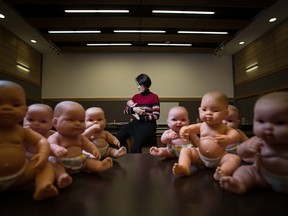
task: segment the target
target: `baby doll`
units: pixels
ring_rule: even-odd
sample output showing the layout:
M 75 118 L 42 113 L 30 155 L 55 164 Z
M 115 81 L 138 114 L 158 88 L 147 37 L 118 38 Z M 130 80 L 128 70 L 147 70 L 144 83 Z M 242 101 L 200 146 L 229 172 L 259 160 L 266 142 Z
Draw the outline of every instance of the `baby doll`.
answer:
M 124 146 L 120 147 L 120 143 L 118 139 L 109 132 L 105 130 L 104 130 L 106 126 L 106 120 L 104 110 L 98 107 L 91 107 L 86 110 L 86 114 L 85 119 L 86 129 L 83 135 L 87 137 L 89 140 L 93 142 L 98 149 L 100 153 L 100 159 L 106 158 L 108 156 L 114 158 L 119 158 L 127 154 L 127 150 Z M 119 148 L 114 148 L 109 146 L 109 144 L 112 144 L 117 146 Z M 93 158 L 93 155 L 89 154 L 87 154 L 91 157 L 92 156 Z M 84 151 L 85 155 L 86 154 L 88 153 Z
M 136 106 L 138 104 L 136 103 L 131 99 L 132 100 L 128 100 L 126 105 L 129 107 L 131 107 L 131 108 Z M 139 120 L 140 119 L 139 115 L 135 113 L 136 114 L 132 114 L 135 118 L 135 119 Z
M 54 176 L 53 169 L 47 169 L 47 162 L 50 151 L 50 147 L 47 139 L 32 130 L 23 127 L 19 124 L 23 119 L 27 111 L 26 100 L 26 95 L 24 89 L 19 85 L 13 82 L 4 80 L 0 80 L 0 162 L 0 190 L 7 190 L 25 185 L 31 183 L 35 180 L 35 191 L 33 197 L 36 200 L 41 200 L 52 197 L 57 196 L 58 192 L 57 188 L 53 185 L 54 181 Z M 28 160 L 25 156 L 25 147 L 36 149 L 37 151 L 33 157 Z
M 150 154 L 156 156 L 171 158 L 179 157 L 180 151 L 183 148 L 189 147 L 193 147 L 193 143 L 197 146 L 199 142 L 199 137 L 195 134 L 190 134 L 189 140 L 180 138 L 179 133 L 180 129 L 184 126 L 190 125 L 189 124 L 189 117 L 188 112 L 186 108 L 181 106 L 177 106 L 171 108 L 168 113 L 167 124 L 169 128 L 168 130 L 164 131 L 164 132 L 161 137 L 161 142 L 167 145 L 167 147 L 161 147 L 159 148 L 154 146 L 150 148 Z
M 107 170 L 111 168 L 113 164 L 112 158 L 108 157 L 101 161 L 99 159 L 100 157 L 99 152 L 95 145 L 90 141 L 82 134 L 85 130 L 85 110 L 82 105 L 76 102 L 70 101 L 63 101 L 58 103 L 54 109 L 54 116 L 52 120 L 53 125 L 57 132 L 50 136 L 49 136 L 48 140 L 50 144 L 52 154 L 56 156 L 56 161 L 63 166 L 62 173 L 66 173 L 66 171 L 70 174 L 77 173 L 83 170 L 86 170 L 94 172 L 99 172 Z M 82 153 L 82 149 L 92 154 L 95 158 L 88 158 Z
M 252 165 L 241 166 L 234 172 L 233 176 L 224 176 L 220 178 L 220 184 L 225 190 L 240 194 L 246 193 L 250 189 L 254 187 L 271 188 L 278 192 L 288 193 L 288 111 L 288 92 L 275 92 L 264 95 L 257 100 L 254 108 L 253 131 L 255 136 L 240 145 L 237 150 L 238 154 L 242 157 L 257 157 L 257 161 Z
M 229 113 L 228 114 L 223 120 L 222 122 L 228 126 L 233 128 L 237 130 L 241 137 L 241 138 L 238 143 L 236 143 L 228 144 L 226 148 L 227 152 L 236 154 L 238 145 L 245 141 L 249 139 L 242 131 L 238 128 L 240 123 L 239 115 L 239 111 L 238 108 L 232 105 L 229 105 L 228 108 Z
M 55 133 L 56 131 L 52 130 L 53 126 L 52 124 L 53 114 L 53 109 L 49 106 L 45 104 L 36 103 L 38 104 L 33 104 L 28 107 L 28 110 L 25 117 L 24 116 L 23 123 L 24 127 L 29 128 L 37 132 L 46 138 Z M 72 183 L 72 179 L 71 176 L 66 173 L 62 173 L 61 171 L 62 169 L 60 165 L 56 163 L 51 163 L 50 160 L 47 164 L 48 168 L 54 170 L 56 175 L 56 182 L 58 187 L 60 188 L 64 188 L 68 186 Z M 30 158 L 37 152 L 37 149 L 29 147 L 31 148 L 25 150 L 27 150 L 26 155 L 29 159 Z M 51 168 L 49 167 L 52 166 Z
M 239 133 L 234 129 L 222 123 L 222 121 L 228 113 L 228 99 L 226 95 L 220 92 L 214 91 L 206 93 L 202 98 L 201 105 L 199 108 L 199 116 L 202 121 L 201 123 L 192 124 L 188 126 L 183 126 L 180 131 L 180 137 L 187 139 L 191 133 L 200 135 L 200 140 L 197 148 L 185 148 L 181 150 L 178 162 L 173 165 L 173 174 L 178 176 L 189 175 L 191 174 L 190 165 L 204 165 L 209 168 L 216 168 L 214 175 L 214 180 L 219 180 L 221 176 L 230 175 L 239 167 L 241 160 L 238 155 L 229 153 L 226 152 L 226 146 L 231 143 L 237 143 L 240 139 Z

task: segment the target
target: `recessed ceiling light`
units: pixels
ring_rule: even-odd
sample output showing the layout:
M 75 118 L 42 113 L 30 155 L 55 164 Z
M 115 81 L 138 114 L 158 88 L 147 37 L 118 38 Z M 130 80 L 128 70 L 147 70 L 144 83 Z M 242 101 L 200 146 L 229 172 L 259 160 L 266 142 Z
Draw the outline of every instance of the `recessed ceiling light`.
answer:
M 166 31 L 162 30 L 114 30 L 114 33 L 166 33 Z
M 52 31 L 48 31 L 48 33 L 53 34 L 87 34 L 92 33 L 90 34 L 94 33 L 92 34 L 97 33 L 101 33 L 101 31 L 97 30 L 89 30 L 85 31 L 73 30 L 61 31 L 63 30 L 56 31 L 50 30 Z
M 3 19 L 6 17 L 2 14 L 0 14 L 0 18 L 4 18 Z
M 31 39 L 32 44 L 33 43 L 37 43 L 38 42 L 34 39 Z
M 270 19 L 269 18 L 269 22 L 274 22 L 278 19 L 274 17 Z
M 129 10 L 63 10 L 67 13 L 129 13 Z
M 216 32 L 212 31 L 178 31 L 178 33 L 189 34 L 228 34 L 228 32 L 218 32 L 214 31 Z
M 152 13 L 160 13 L 175 14 L 200 14 L 205 15 L 209 14 L 213 14 L 216 12 L 210 11 L 186 11 L 170 10 L 152 10 Z
M 246 42 L 242 41 L 238 43 L 241 45 L 245 43 Z

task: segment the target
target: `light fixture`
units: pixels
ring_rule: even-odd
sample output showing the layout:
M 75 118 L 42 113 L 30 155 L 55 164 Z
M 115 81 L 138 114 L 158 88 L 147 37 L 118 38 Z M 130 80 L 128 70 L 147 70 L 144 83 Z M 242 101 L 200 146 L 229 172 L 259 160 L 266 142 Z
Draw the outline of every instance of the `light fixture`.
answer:
M 17 65 L 17 69 L 18 68 L 26 72 L 29 72 L 30 71 L 29 67 L 21 63 L 17 63 L 16 67 Z
M 179 34 L 228 34 L 228 32 L 224 32 L 210 31 L 178 31 Z
M 49 31 L 48 32 L 48 33 L 53 34 L 88 34 L 101 33 L 101 31 L 97 30 L 69 30 L 65 31 L 67 30 L 63 31 L 62 30 L 56 31 L 51 30 Z
M 66 14 L 67 13 L 129 13 L 129 10 L 64 10 Z
M 37 43 L 38 42 L 34 39 L 31 39 L 32 44 L 33 43 Z
M 271 19 L 270 17 L 269 22 L 271 22 L 271 23 L 276 21 L 278 19 L 274 17 L 272 18 Z
M 92 44 L 87 44 L 87 46 L 130 46 L 133 44 L 129 43 L 90 43 Z
M 246 42 L 243 41 L 240 41 L 239 44 L 242 45 Z
M 247 67 L 246 68 L 246 72 L 248 73 L 258 68 L 258 63 L 253 63 L 255 64 L 252 64 Z
M 182 11 L 176 10 L 152 10 L 152 13 L 158 13 L 173 14 L 185 14 L 204 15 L 215 14 L 215 12 L 211 11 L 187 11 L 183 10 L 185 11 L 180 10 Z
M 192 46 L 192 44 L 184 43 L 186 44 L 182 43 L 148 43 L 148 46 L 183 46 L 187 47 L 188 46 Z
M 114 33 L 166 33 L 166 31 L 162 30 L 114 30 Z
M 5 17 L 5 15 L 0 13 L 0 18 L 4 19 Z

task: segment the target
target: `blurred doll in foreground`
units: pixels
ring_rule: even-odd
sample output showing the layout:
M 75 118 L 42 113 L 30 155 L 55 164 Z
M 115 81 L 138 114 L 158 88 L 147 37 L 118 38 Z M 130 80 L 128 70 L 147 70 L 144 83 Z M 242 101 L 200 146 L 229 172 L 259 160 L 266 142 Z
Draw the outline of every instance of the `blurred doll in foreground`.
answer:
M 13 188 L 17 188 L 26 184 L 35 182 L 35 191 L 33 197 L 36 200 L 42 200 L 48 198 L 53 197 L 58 195 L 58 189 L 53 185 L 54 181 L 54 172 L 51 166 L 47 166 L 47 162 L 50 151 L 50 147 L 47 139 L 34 131 L 23 127 L 19 124 L 23 119 L 27 111 L 26 100 L 26 95 L 24 89 L 19 85 L 13 82 L 4 80 L 0 80 L 0 159 L 0 190 L 8 190 Z M 28 160 L 25 156 L 26 151 L 25 148 L 31 148 L 36 149 L 35 155 Z
M 246 193 L 250 189 L 254 187 L 271 188 L 278 192 L 288 193 L 288 111 L 288 92 L 275 92 L 263 96 L 257 100 L 254 109 L 253 131 L 255 136 L 240 145 L 237 150 L 238 154 L 243 158 L 252 157 L 257 157 L 256 162 L 252 165 L 241 166 L 234 172 L 233 176 L 223 176 L 220 180 L 220 184 L 225 190 L 240 194 Z
M 180 152 L 182 148 L 193 147 L 193 144 L 197 146 L 199 142 L 199 137 L 195 134 L 190 134 L 189 139 L 183 139 L 179 136 L 179 132 L 182 127 L 185 126 L 189 125 L 189 117 L 188 112 L 186 108 L 181 106 L 177 106 L 171 108 L 168 113 L 167 124 L 169 128 L 168 130 L 164 131 L 164 132 L 161 137 L 161 142 L 168 146 L 164 147 L 159 147 L 159 148 L 154 146 L 150 148 L 150 154 L 156 156 L 171 158 L 174 158 L 179 157 Z

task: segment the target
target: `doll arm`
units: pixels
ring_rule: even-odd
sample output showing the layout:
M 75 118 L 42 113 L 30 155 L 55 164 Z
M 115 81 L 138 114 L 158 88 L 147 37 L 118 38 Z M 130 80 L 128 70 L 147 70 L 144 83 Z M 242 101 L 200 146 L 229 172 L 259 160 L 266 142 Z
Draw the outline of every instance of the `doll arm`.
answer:
M 244 158 L 248 158 L 256 156 L 260 154 L 261 148 L 263 145 L 263 140 L 255 136 L 251 138 L 239 145 L 237 149 L 237 152 L 240 157 L 244 159 Z
M 59 157 L 57 158 L 64 157 L 67 155 L 68 151 L 67 149 L 61 146 L 60 147 L 57 137 L 58 136 L 52 135 L 48 138 L 48 142 L 50 143 L 51 153 L 54 156 Z
M 49 154 L 50 154 L 50 146 L 46 138 L 37 133 L 32 130 L 28 129 L 25 129 L 26 137 L 26 142 L 37 147 L 38 151 L 31 159 L 31 161 L 34 161 L 34 167 L 37 171 L 37 169 L 41 169 L 47 163 Z
M 236 130 L 232 128 L 228 128 L 228 130 L 226 134 L 217 134 L 214 136 L 216 143 L 217 143 L 222 146 L 227 146 L 228 144 L 237 143 L 240 141 L 241 137 L 237 130 Z
M 95 158 L 99 160 L 100 158 L 100 153 L 96 146 L 92 143 L 94 142 L 89 141 L 89 139 L 83 135 L 82 137 L 81 135 L 82 149 L 84 150 L 89 153 L 90 153 L 95 156 Z
M 179 136 L 177 133 L 171 130 L 168 130 L 164 131 L 161 137 L 161 142 L 165 144 L 168 144 L 169 143 L 174 139 L 178 138 Z
M 91 127 L 86 128 L 84 132 L 83 133 L 84 136 L 88 138 L 88 139 L 96 133 L 101 131 L 100 126 L 99 124 L 94 124 L 90 126 Z
M 104 131 L 106 134 L 106 140 L 108 143 L 116 145 L 118 147 L 120 147 L 120 141 L 116 138 L 118 137 L 116 137 L 109 132 L 108 131 Z
M 197 134 L 201 131 L 200 130 L 201 123 L 196 123 L 198 124 L 192 124 L 188 126 L 183 126 L 180 130 L 179 134 L 181 138 L 188 140 L 189 140 L 190 133 L 191 134 Z

